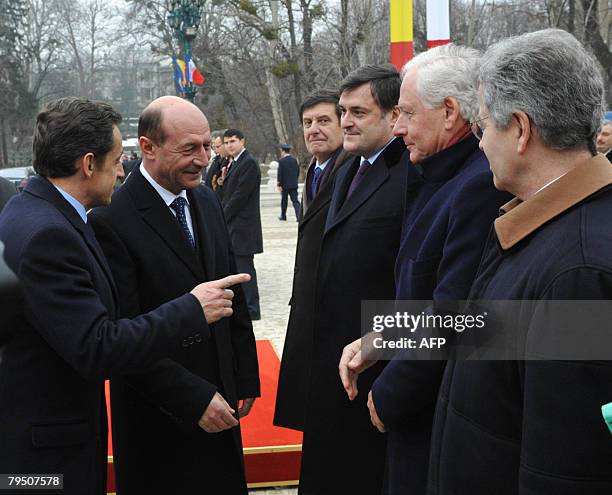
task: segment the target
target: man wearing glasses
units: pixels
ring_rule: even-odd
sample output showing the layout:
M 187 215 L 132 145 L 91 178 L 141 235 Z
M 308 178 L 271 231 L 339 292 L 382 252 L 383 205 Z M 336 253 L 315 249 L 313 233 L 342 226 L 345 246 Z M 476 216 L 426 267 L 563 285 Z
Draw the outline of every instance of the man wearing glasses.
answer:
M 475 79 L 481 56 L 476 50 L 451 44 L 432 49 L 416 57 L 404 67 L 399 102 L 400 115 L 395 125 L 394 135 L 402 137 L 410 153 L 410 161 L 421 167 L 423 184 L 420 188 L 408 189 L 401 246 L 395 263 L 396 300 L 462 300 L 467 298 L 490 227 L 500 207 L 510 196 L 495 190 L 488 162 L 479 146 L 477 123 L 470 124 L 478 114 L 478 100 Z M 395 359 L 385 368 L 373 384 L 368 403 L 373 424 L 382 432 L 388 431 L 387 452 L 386 493 L 395 494 L 407 493 L 425 494 L 433 414 L 444 366 L 442 361 L 414 361 Z M 355 398 L 357 375 L 373 363 L 361 360 L 361 341 L 357 340 L 345 348 L 340 365 L 340 373 L 349 398 Z

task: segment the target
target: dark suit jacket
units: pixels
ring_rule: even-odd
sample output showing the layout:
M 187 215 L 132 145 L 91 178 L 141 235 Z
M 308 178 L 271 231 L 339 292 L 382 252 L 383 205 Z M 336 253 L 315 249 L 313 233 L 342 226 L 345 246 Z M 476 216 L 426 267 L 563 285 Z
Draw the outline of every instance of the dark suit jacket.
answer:
M 423 175 L 422 184 L 407 190 L 407 206 L 401 245 L 395 266 L 397 300 L 467 300 L 488 233 L 501 205 L 510 199 L 510 195 L 496 190 L 486 157 L 478 148 L 478 140 L 470 134 L 467 138 L 423 161 L 421 167 Z M 398 359 L 391 362 L 373 384 L 372 391 L 378 415 L 389 430 L 387 456 L 387 489 L 390 494 L 412 493 L 424 494 L 426 489 L 430 439 L 435 404 L 444 368 L 443 361 L 424 362 Z
M 2 309 L 0 312 L 0 346 L 2 346 L 13 334 L 19 320 L 19 316 L 23 310 L 22 291 L 18 280 L 14 273 L 6 264 L 4 257 L 4 244 L 0 241 L 0 301 L 2 301 Z
M 251 255 L 263 252 L 263 243 L 260 210 L 260 196 L 261 174 L 258 163 L 248 150 L 244 150 L 238 161 L 233 163 L 223 183 L 222 199 L 223 209 L 235 255 Z
M 277 184 L 285 190 L 297 189 L 298 185 L 299 166 L 296 159 L 292 155 L 288 155 L 281 158 L 278 163 L 278 171 Z
M 606 495 L 612 492 L 612 440 L 601 415 L 601 406 L 612 398 L 612 363 L 608 361 L 532 360 L 453 361 L 446 368 L 436 411 L 428 489 L 431 494 L 520 495 L 545 494 L 581 495 Z M 475 300 L 514 300 L 522 304 L 509 315 L 508 326 L 537 334 L 548 333 L 547 325 L 539 322 L 532 311 L 523 311 L 533 302 L 604 300 L 612 299 L 612 230 L 608 227 L 612 205 L 612 168 L 604 156 L 597 156 L 567 174 L 540 192 L 510 209 L 499 218 L 487 242 L 470 297 Z M 574 329 L 585 342 L 591 339 L 589 324 Z
M 219 194 L 221 193 L 222 189 L 221 187 L 218 187 L 216 183 L 217 179 L 221 177 L 221 171 L 222 167 L 226 166 L 228 162 L 227 158 L 224 158 L 220 155 L 216 155 L 212 162 L 209 165 L 206 172 L 206 176 L 204 180 L 204 184 Z
M 11 182 L 4 178 L 0 176 L 0 212 L 11 197 L 17 194 L 17 190 L 15 186 Z
M 308 386 L 296 392 L 306 397 L 303 460 L 300 485 L 304 493 L 380 493 L 384 466 L 385 437 L 371 426 L 366 401 L 369 387 L 382 368 L 382 364 L 372 367 L 360 376 L 361 393 L 353 402 L 349 401 L 338 376 L 338 363 L 344 346 L 360 337 L 360 309 L 362 300 L 393 299 L 395 292 L 393 268 L 399 246 L 407 176 L 413 169 L 409 168 L 407 151 L 402 139 L 394 139 L 367 171 L 361 183 L 346 202 L 344 200 L 351 181 L 359 166 L 359 157 L 346 162 L 337 173 L 322 242 L 318 266 L 310 276 L 316 279 L 316 292 L 311 306 L 314 318 L 310 368 L 302 371 L 310 376 Z M 363 471 L 367 476 L 355 475 Z
M 112 381 L 112 396 L 115 461 L 119 493 L 151 493 L 159 491 L 194 493 L 206 487 L 217 492 L 225 485 L 225 493 L 241 493 L 222 477 L 233 461 L 235 476 L 241 477 L 241 444 L 239 427 L 228 433 L 207 434 L 196 425 L 215 392 L 219 391 L 234 409 L 238 399 L 259 396 L 259 380 L 254 337 L 242 289 L 235 287 L 234 315 L 211 325 L 212 339 L 206 342 L 185 341 L 180 354 L 173 360 L 167 359 L 157 363 L 144 373 Z M 210 189 L 201 187 L 187 192 L 197 245 L 197 252 L 190 246 L 175 217 L 159 195 L 137 168 L 114 197 L 110 207 L 97 209 L 89 216 L 118 284 L 121 303 L 121 316 L 129 317 L 165 302 L 205 281 L 219 279 L 237 271 L 219 201 Z M 163 451 L 172 455 L 159 455 Z
M 183 339 L 208 340 L 209 333 L 200 304 L 192 295 L 186 294 L 143 316 L 130 320 L 118 320 L 118 298 L 111 272 L 91 229 L 49 181 L 37 176 L 30 179 L 24 191 L 7 205 L 0 218 L 0 238 L 6 245 L 5 257 L 8 265 L 17 275 L 23 287 L 25 303 L 15 334 L 1 349 L 0 373 L 0 466 L 8 473 L 64 473 L 64 493 L 79 495 L 85 493 L 105 494 L 107 443 L 106 414 L 103 387 L 103 379 L 144 368 L 160 358 L 180 353 Z
M 302 218 L 298 227 L 298 236 L 295 259 L 292 294 L 290 303 L 291 307 L 280 370 L 274 421 L 276 425 L 300 430 L 304 429 L 307 401 L 307 397 L 301 392 L 310 386 L 310 372 L 312 365 L 312 341 L 314 330 L 314 311 L 316 292 L 316 277 L 311 276 L 318 268 L 323 235 L 332 193 L 333 181 L 336 173 L 349 155 L 340 148 L 333 155 L 325 170 L 320 182 L 319 192 Z M 306 198 L 305 191 L 302 198 Z

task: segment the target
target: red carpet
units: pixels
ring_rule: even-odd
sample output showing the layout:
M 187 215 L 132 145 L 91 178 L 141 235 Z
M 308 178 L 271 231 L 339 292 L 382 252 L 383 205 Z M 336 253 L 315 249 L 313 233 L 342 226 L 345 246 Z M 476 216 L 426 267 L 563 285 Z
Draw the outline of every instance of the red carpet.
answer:
M 280 367 L 280 361 L 269 340 L 257 341 L 257 351 L 260 369 L 261 397 L 257 399 L 250 414 L 241 421 L 247 483 L 250 488 L 257 487 L 293 485 L 298 483 L 300 469 L 302 434 L 296 431 L 274 426 L 272 424 L 277 391 L 277 384 Z M 108 493 L 115 493 L 115 482 L 113 464 L 111 435 L 109 434 L 108 446 L 109 452 L 108 477 Z M 109 394 L 107 381 L 107 407 L 109 407 Z

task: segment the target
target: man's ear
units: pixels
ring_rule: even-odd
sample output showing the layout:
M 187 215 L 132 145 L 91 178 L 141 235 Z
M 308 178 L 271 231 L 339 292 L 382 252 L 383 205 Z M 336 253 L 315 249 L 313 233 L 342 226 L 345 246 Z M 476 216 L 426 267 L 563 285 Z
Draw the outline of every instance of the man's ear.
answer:
M 526 150 L 528 144 L 533 137 L 531 122 L 527 114 L 522 111 L 518 111 L 513 114 L 513 118 L 515 122 L 516 126 L 516 131 L 518 136 L 517 149 L 518 154 L 524 154 Z
M 77 160 L 77 172 L 81 173 L 83 177 L 90 178 L 93 174 L 95 167 L 95 155 L 91 152 L 84 155 Z
M 140 136 L 138 139 L 142 155 L 146 156 L 150 159 L 154 159 L 154 153 L 153 149 L 155 145 L 150 139 L 144 136 Z
M 390 123 L 393 128 L 399 118 L 401 112 L 400 111 L 399 106 L 395 106 L 391 111 L 391 119 Z
M 450 131 L 454 128 L 457 121 L 461 116 L 460 107 L 458 102 L 456 98 L 452 97 L 446 97 L 443 102 L 444 114 L 443 121 L 444 119 L 444 130 Z

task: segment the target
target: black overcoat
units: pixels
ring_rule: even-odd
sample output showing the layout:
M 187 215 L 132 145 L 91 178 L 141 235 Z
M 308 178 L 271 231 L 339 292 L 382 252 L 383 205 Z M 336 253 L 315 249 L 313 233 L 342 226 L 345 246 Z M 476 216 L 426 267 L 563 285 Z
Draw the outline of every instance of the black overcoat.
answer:
M 312 341 L 314 329 L 314 310 L 316 291 L 316 278 L 312 275 L 317 271 L 324 229 L 332 193 L 333 181 L 336 173 L 348 155 L 340 149 L 334 153 L 321 178 L 319 191 L 304 214 L 299 225 L 294 270 L 292 295 L 290 302 L 291 307 L 280 370 L 274 421 L 276 425 L 303 431 L 306 411 L 307 396 L 299 392 L 310 387 L 310 372 L 312 365 Z M 303 195 L 302 208 L 306 203 L 306 191 Z
M 232 164 L 224 180 L 221 194 L 222 198 L 223 210 L 227 224 L 235 255 L 251 255 L 263 252 L 263 242 L 260 209 L 260 196 L 261 174 L 259 165 L 253 156 L 246 149 L 236 162 Z
M 173 360 L 162 360 L 145 372 L 111 382 L 113 433 L 118 494 L 166 492 L 171 493 L 199 493 L 203 490 L 233 494 L 245 492 L 241 461 L 242 454 L 239 428 L 209 435 L 196 425 L 216 390 L 235 408 L 238 399 L 260 395 L 255 342 L 242 289 L 235 287 L 234 314 L 211 325 L 212 339 L 207 342 L 185 341 L 180 354 Z M 90 216 L 98 238 L 105 252 L 119 288 L 122 316 L 128 317 L 146 310 L 189 290 L 201 282 L 222 278 L 236 271 L 232 252 L 219 201 L 213 192 L 203 186 L 187 192 L 197 245 L 195 252 L 184 236 L 175 217 L 156 191 L 137 168 L 114 197 L 109 207 L 96 209 Z
M 285 190 L 297 189 L 298 185 L 298 181 L 299 169 L 297 160 L 291 155 L 288 155 L 281 158 L 278 162 L 278 172 L 277 183 Z
M 363 180 L 348 200 L 344 201 L 350 183 L 360 164 L 359 157 L 349 161 L 338 171 L 325 228 L 318 267 L 310 276 L 316 277 L 316 290 L 313 307 L 314 323 L 311 364 L 309 385 L 295 392 L 306 397 L 306 408 L 300 493 L 379 493 L 381 489 L 384 463 L 385 437 L 371 425 L 366 400 L 372 381 L 382 369 L 382 365 L 373 366 L 359 377 L 360 395 L 350 402 L 338 376 L 338 365 L 344 346 L 360 337 L 360 309 L 362 300 L 394 299 L 395 290 L 393 268 L 399 246 L 407 176 L 413 169 L 408 164 L 408 153 L 402 140 L 396 137 L 366 172 Z
M 4 473 L 63 473 L 64 479 L 63 494 L 106 494 L 107 424 L 103 379 L 145 368 L 160 358 L 179 354 L 184 339 L 208 340 L 210 336 L 200 304 L 188 293 L 135 320 L 118 319 L 118 296 L 110 269 L 91 229 L 49 181 L 36 175 L 30 179 L 23 193 L 12 199 L 0 215 L 0 240 L 5 243 L 5 261 L 17 275 L 23 288 L 25 305 L 13 337 L 0 348 L 0 467 Z

